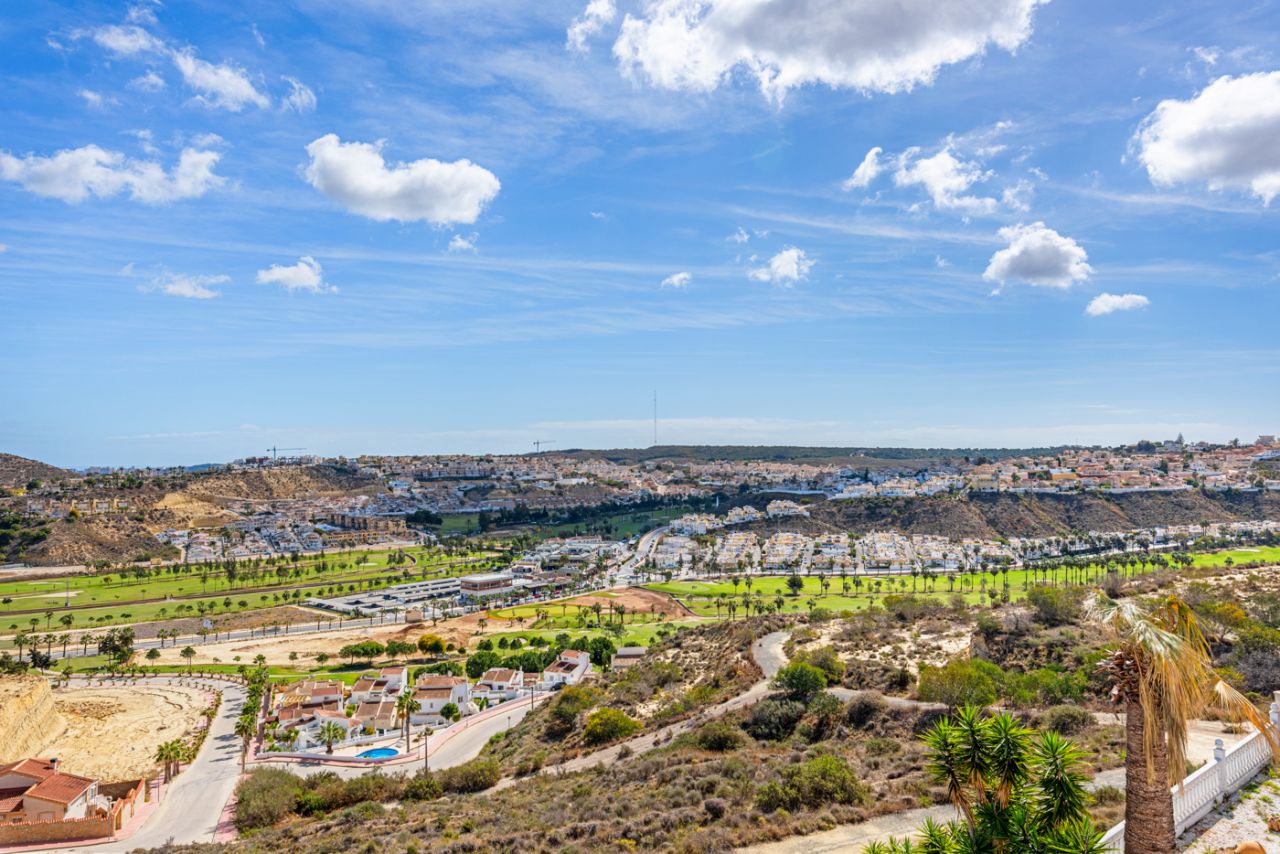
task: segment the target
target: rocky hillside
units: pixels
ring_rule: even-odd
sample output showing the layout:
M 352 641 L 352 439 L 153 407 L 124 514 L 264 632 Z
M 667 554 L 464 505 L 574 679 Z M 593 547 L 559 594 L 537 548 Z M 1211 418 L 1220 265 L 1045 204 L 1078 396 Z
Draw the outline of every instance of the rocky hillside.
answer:
M 157 541 L 146 523 L 138 521 L 136 517 L 119 515 L 82 518 L 78 520 L 50 520 L 44 525 L 49 535 L 36 545 L 29 547 L 21 557 L 23 561 L 34 565 L 53 566 L 87 565 L 99 560 L 117 562 L 178 557 L 178 550 Z
M 0 764 L 39 755 L 41 748 L 66 725 L 55 705 L 48 681 L 43 677 L 32 675 L 0 677 Z
M 860 533 L 877 530 L 895 530 L 910 534 L 991 538 L 999 536 L 1041 537 L 1062 535 L 1075 531 L 1116 531 L 1165 525 L 1253 519 L 1280 519 L 1280 493 L 1234 493 L 1208 494 L 1192 491 L 1175 493 L 1082 494 L 1070 495 L 1020 495 L 995 493 L 919 498 L 890 498 L 835 502 L 819 501 L 809 504 L 810 516 L 758 522 L 741 528 L 766 535 L 782 529 L 814 533 L 841 531 Z M 752 496 L 745 501 L 761 508 L 770 496 Z
M 117 498 L 129 501 L 130 512 L 109 516 L 87 516 L 74 520 L 27 520 L 29 528 L 45 533 L 37 544 L 32 536 L 20 543 L 12 536 L 14 545 L 7 550 L 7 560 L 18 560 L 37 565 L 75 565 L 107 560 L 114 562 L 177 557 L 176 550 L 158 543 L 153 534 L 168 528 L 217 527 L 238 518 L 225 508 L 233 502 L 247 500 L 286 500 L 319 496 L 369 494 L 383 489 L 379 481 L 361 476 L 354 470 L 330 465 L 239 471 L 225 471 L 156 478 L 130 488 L 99 486 L 75 493 L 78 498 Z
M 298 467 L 285 467 L 226 472 L 219 471 L 193 477 L 182 491 L 188 495 L 201 500 L 217 503 L 237 499 L 266 500 L 282 500 L 330 495 L 367 493 L 382 490 L 379 480 L 362 476 L 354 469 L 325 465 Z
M 22 487 L 32 481 L 53 481 L 76 476 L 72 472 L 34 460 L 6 453 L 0 453 L 0 489 Z

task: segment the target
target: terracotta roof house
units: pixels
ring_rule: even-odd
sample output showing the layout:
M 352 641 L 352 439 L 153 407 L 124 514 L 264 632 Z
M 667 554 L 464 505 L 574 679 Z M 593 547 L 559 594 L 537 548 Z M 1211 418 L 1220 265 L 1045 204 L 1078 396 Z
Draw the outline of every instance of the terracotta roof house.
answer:
M 58 771 L 58 760 L 24 759 L 0 766 L 0 819 L 11 822 L 54 821 L 84 818 L 95 809 L 108 810 L 110 802 L 98 795 L 98 783 L 94 779 Z

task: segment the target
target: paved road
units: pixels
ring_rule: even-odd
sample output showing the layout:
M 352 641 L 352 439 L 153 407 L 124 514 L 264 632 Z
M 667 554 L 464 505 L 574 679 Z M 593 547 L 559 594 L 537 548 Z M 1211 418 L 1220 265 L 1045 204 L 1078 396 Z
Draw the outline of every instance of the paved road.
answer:
M 397 624 L 405 621 L 401 616 L 387 614 L 380 623 L 377 616 L 366 618 L 344 618 L 340 628 L 335 617 L 323 616 L 319 621 L 321 627 L 317 629 L 315 620 L 302 620 L 292 625 L 286 632 L 281 626 L 272 631 L 261 628 L 220 632 L 216 637 L 211 633 L 203 640 L 197 635 L 181 636 L 176 639 L 161 641 L 155 638 L 142 638 L 135 640 L 134 649 L 140 651 L 152 648 L 179 648 L 187 646 L 199 647 L 208 644 L 251 639 L 276 638 L 306 634 L 344 633 L 355 629 Z M 96 646 L 91 644 L 86 652 L 79 643 L 68 644 L 66 659 L 99 655 Z M 59 643 L 53 644 L 54 669 L 57 669 L 57 662 L 63 659 Z M 77 640 L 84 633 L 95 633 L 100 630 L 86 628 L 69 633 Z M 130 625 L 145 625 L 140 623 L 106 627 L 101 628 L 120 628 Z M 331 628 L 327 623 L 332 617 L 335 621 Z
M 518 724 L 530 711 L 531 705 L 527 702 L 512 702 L 510 713 L 503 715 L 497 715 L 459 732 L 442 746 L 433 749 L 430 758 L 430 768 L 435 771 L 459 765 L 476 757 L 492 736 Z M 376 769 L 370 767 L 329 765 L 318 762 L 298 763 L 266 763 L 306 776 L 324 771 L 331 771 L 344 778 L 358 777 Z M 423 767 L 421 746 L 414 746 L 417 759 L 414 763 L 404 763 L 383 766 L 382 771 L 389 774 L 402 773 L 413 774 Z M 403 749 L 403 739 L 396 745 L 397 749 Z
M 239 776 L 240 739 L 234 734 L 234 727 L 245 699 L 245 691 L 241 686 L 214 680 L 146 679 L 147 684 L 196 683 L 222 692 L 222 704 L 196 760 L 163 789 L 161 803 L 139 831 L 123 841 L 91 846 L 57 849 L 64 852 L 90 852 L 100 854 L 163 846 L 167 843 L 182 844 L 211 841 L 223 808 L 233 791 Z

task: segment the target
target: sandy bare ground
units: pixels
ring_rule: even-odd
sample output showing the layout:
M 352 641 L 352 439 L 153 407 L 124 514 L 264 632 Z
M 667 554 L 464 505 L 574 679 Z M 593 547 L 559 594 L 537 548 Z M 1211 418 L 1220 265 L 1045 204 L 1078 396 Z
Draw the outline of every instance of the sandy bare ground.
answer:
M 624 606 L 628 615 L 657 615 L 676 620 L 699 616 L 666 594 L 637 587 L 627 587 L 576 596 L 538 604 L 554 616 L 560 616 L 563 605 L 565 613 L 569 613 L 569 608 L 588 608 L 596 604 L 601 606 L 603 615 L 609 614 L 611 606 Z M 491 625 L 513 622 L 491 612 L 487 616 Z M 525 605 L 520 607 L 526 610 L 532 606 Z M 506 609 L 497 608 L 498 613 Z
M 193 664 L 251 664 L 257 655 L 265 656 L 268 664 L 286 666 L 310 667 L 315 665 L 315 657 L 322 653 L 336 659 L 342 647 L 365 640 L 373 640 L 384 644 L 391 640 L 414 642 L 423 634 L 436 634 L 446 642 L 473 648 L 481 636 L 479 620 L 486 619 L 484 635 L 520 628 L 514 620 L 504 620 L 482 611 L 439 622 L 434 626 L 429 621 L 406 625 L 401 623 L 370 626 L 363 620 L 332 631 L 213 643 L 196 645 Z M 593 594 L 542 603 L 553 615 L 558 615 L 558 604 L 589 606 L 598 601 L 608 612 L 608 603 L 625 605 L 629 614 L 652 612 L 676 619 L 687 619 L 691 614 L 665 594 L 636 588 L 612 591 L 610 596 Z M 184 664 L 185 660 L 180 657 L 181 645 L 161 650 L 160 664 Z M 297 653 L 297 660 L 290 660 L 289 653 Z M 306 620 L 300 620 L 297 625 L 306 625 Z M 530 619 L 524 627 L 532 625 Z
M 195 645 L 196 655 L 192 662 L 195 666 L 211 663 L 251 665 L 256 656 L 264 655 L 268 664 L 287 666 L 291 664 L 303 667 L 313 666 L 317 655 L 324 653 L 336 660 L 342 647 L 365 640 L 374 640 L 383 644 L 390 640 L 414 642 L 423 634 L 433 633 L 456 643 L 464 634 L 469 638 L 475 630 L 475 620 L 471 621 L 470 634 L 465 627 L 445 625 L 462 620 L 442 621 L 434 630 L 429 622 L 414 624 L 358 625 L 349 625 L 331 632 L 284 635 Z M 140 658 L 141 663 L 186 664 L 180 653 L 183 646 L 171 646 L 161 650 L 161 658 L 156 663 Z M 297 653 L 297 660 L 290 661 L 290 653 Z
M 42 754 L 59 758 L 65 770 L 107 782 L 138 778 L 153 771 L 156 748 L 164 741 L 191 736 L 203 722 L 201 712 L 212 704 L 214 696 L 207 691 L 179 686 L 138 684 L 129 686 L 76 688 L 55 691 L 55 703 L 66 722 L 65 729 L 51 737 L 42 750 Z
M 1245 841 L 1256 841 L 1263 845 L 1263 850 L 1269 852 L 1280 851 L 1280 844 L 1276 843 L 1274 834 L 1268 831 L 1268 819 L 1277 813 L 1274 802 L 1280 795 L 1280 783 L 1267 779 L 1251 792 L 1240 791 L 1228 798 L 1222 806 L 1188 829 L 1179 840 L 1179 850 L 1196 854 L 1226 850 L 1234 851 L 1238 844 Z

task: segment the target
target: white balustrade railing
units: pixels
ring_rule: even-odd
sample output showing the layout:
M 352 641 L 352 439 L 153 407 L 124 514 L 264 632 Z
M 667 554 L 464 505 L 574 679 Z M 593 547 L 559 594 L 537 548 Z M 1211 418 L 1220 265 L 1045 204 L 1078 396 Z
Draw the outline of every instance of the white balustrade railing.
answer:
M 1175 835 L 1180 835 L 1250 781 L 1271 762 L 1273 754 L 1270 744 L 1261 732 L 1254 731 L 1228 750 L 1224 749 L 1222 739 L 1216 739 L 1213 760 L 1184 779 L 1182 784 L 1171 788 L 1174 811 Z M 1103 835 L 1102 843 L 1111 852 L 1124 852 L 1124 822 L 1120 822 Z M 1271 722 L 1273 726 L 1280 725 L 1280 692 L 1276 692 L 1277 701 L 1271 704 Z

